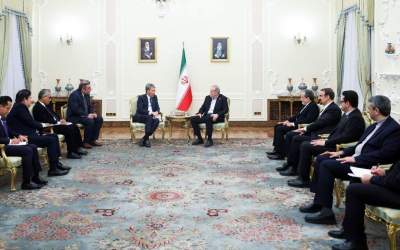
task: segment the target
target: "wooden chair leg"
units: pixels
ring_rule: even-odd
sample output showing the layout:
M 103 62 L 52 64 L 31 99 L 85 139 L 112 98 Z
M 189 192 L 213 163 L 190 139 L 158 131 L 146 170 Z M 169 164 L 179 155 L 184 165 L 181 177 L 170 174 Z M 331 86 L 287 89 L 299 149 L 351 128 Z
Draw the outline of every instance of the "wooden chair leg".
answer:
M 165 138 L 165 128 L 162 128 L 162 140 L 166 139 Z
M 338 186 L 340 185 L 335 179 L 334 190 L 336 198 L 336 202 L 335 206 L 338 208 L 340 207 L 342 200 L 340 187 Z
M 16 168 L 12 168 L 10 169 L 9 169 L 11 180 L 10 190 L 12 191 L 16 191 L 16 180 L 17 172 Z
M 221 140 L 223 140 L 225 136 L 224 130 L 221 130 Z
M 387 226 L 387 232 L 390 244 L 390 250 L 395 250 L 397 249 L 397 245 L 396 240 L 397 233 L 400 229 L 400 227 L 394 224 L 388 223 Z

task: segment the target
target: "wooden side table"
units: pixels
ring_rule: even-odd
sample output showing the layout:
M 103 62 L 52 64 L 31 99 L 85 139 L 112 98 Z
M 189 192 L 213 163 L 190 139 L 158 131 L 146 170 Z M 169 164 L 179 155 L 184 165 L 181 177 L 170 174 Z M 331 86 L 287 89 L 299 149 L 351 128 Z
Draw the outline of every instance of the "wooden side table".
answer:
M 191 116 L 186 116 L 188 115 L 183 116 L 167 115 L 166 118 L 167 126 L 169 126 L 169 136 L 168 140 L 170 140 L 172 138 L 173 126 L 175 124 L 181 124 L 182 127 L 186 129 L 187 136 L 189 141 L 191 140 L 190 133 L 190 122 Z

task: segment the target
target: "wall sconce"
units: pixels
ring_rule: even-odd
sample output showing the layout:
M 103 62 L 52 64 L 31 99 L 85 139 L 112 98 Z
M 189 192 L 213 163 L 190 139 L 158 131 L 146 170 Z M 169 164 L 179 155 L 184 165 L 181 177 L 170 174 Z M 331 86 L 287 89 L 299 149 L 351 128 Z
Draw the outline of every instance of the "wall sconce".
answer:
M 158 16 L 161 18 L 165 17 L 169 11 L 169 0 L 155 0 L 156 5 L 158 10 Z
M 297 33 L 294 37 L 294 39 L 297 45 L 303 45 L 306 41 L 307 40 L 305 35 L 301 33 Z
M 60 43 L 65 43 L 69 46 L 71 46 L 73 44 L 73 40 L 72 35 L 71 35 L 67 33 L 66 35 L 62 36 L 60 36 Z

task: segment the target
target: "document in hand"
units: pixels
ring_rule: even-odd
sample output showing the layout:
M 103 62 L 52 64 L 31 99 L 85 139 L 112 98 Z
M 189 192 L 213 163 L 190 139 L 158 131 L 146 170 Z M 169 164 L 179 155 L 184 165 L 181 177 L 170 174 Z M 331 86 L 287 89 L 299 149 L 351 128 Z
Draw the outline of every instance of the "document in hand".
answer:
M 369 169 L 360 168 L 354 167 L 350 167 L 350 168 L 352 172 L 352 173 L 347 174 L 352 177 L 360 178 L 365 175 L 371 175 L 371 170 Z
M 62 123 L 59 121 L 58 120 L 57 125 L 61 125 L 68 126 L 72 124 L 71 122 Z

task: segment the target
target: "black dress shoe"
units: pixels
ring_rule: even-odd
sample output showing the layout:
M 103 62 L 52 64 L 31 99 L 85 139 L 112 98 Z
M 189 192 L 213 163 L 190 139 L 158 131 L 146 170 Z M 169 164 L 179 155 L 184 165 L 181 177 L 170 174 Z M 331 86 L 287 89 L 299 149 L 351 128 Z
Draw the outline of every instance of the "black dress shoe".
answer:
M 299 178 L 297 179 L 288 180 L 288 185 L 292 187 L 301 188 L 306 188 L 310 187 L 310 183 L 309 181 L 305 181 Z
M 309 223 L 315 224 L 334 225 L 336 224 L 336 219 L 334 214 L 332 210 L 327 208 L 323 208 L 319 213 L 312 215 L 308 215 L 305 217 L 305 221 Z
M 209 147 L 213 146 L 213 141 L 211 140 L 207 140 L 205 144 L 204 143 L 204 147 Z
M 30 183 L 24 183 L 26 182 L 22 183 L 21 188 L 21 189 L 26 190 L 32 190 L 39 189 L 43 186 L 32 182 Z
M 281 167 L 277 167 L 276 170 L 280 172 L 281 171 L 285 171 L 291 166 L 286 162 L 284 163 L 283 163 Z
M 344 239 L 346 238 L 345 235 L 343 228 L 342 229 L 336 230 L 330 230 L 328 233 L 329 236 L 336 239 Z
M 139 146 L 144 147 L 145 145 L 145 140 L 144 139 L 140 139 L 138 143 Z
M 365 240 L 361 242 L 346 241 L 342 243 L 333 245 L 332 248 L 332 250 L 368 250 L 368 246 Z
M 33 177 L 32 180 L 33 183 L 44 186 L 48 184 L 48 181 L 44 180 L 43 180 L 39 177 Z
M 143 143 L 145 147 L 150 148 L 151 147 L 150 140 L 145 140 L 147 141 L 143 141 L 145 142 Z
M 281 174 L 279 175 L 286 176 L 296 176 L 297 174 L 297 173 L 292 166 L 287 169 L 287 170 L 279 172 Z
M 63 165 L 60 161 L 57 166 L 58 169 L 63 170 L 68 170 L 68 172 L 71 168 L 71 167 Z
M 52 169 L 48 171 L 48 176 L 51 177 L 56 176 L 60 176 L 67 175 L 69 171 L 68 170 Z
M 302 206 L 299 209 L 299 211 L 303 213 L 315 213 L 319 212 L 322 208 L 320 205 L 312 203 L 310 203 L 310 204 Z
M 72 159 L 81 159 L 82 158 L 81 155 L 78 154 L 73 152 L 69 152 L 67 155 L 67 158 Z
M 87 155 L 88 153 L 89 152 L 82 149 L 83 148 L 78 148 L 78 150 L 76 152 L 77 154 L 82 155 Z
M 278 154 L 273 154 L 275 155 L 268 155 L 268 158 L 272 160 L 284 160 L 284 157 L 282 155 Z
M 273 151 L 269 151 L 269 153 L 267 150 L 266 154 L 268 155 L 272 155 L 277 154 L 277 151 L 274 149 Z
M 197 138 L 196 140 L 192 142 L 192 145 L 199 145 L 204 144 L 204 141 L 201 139 Z

